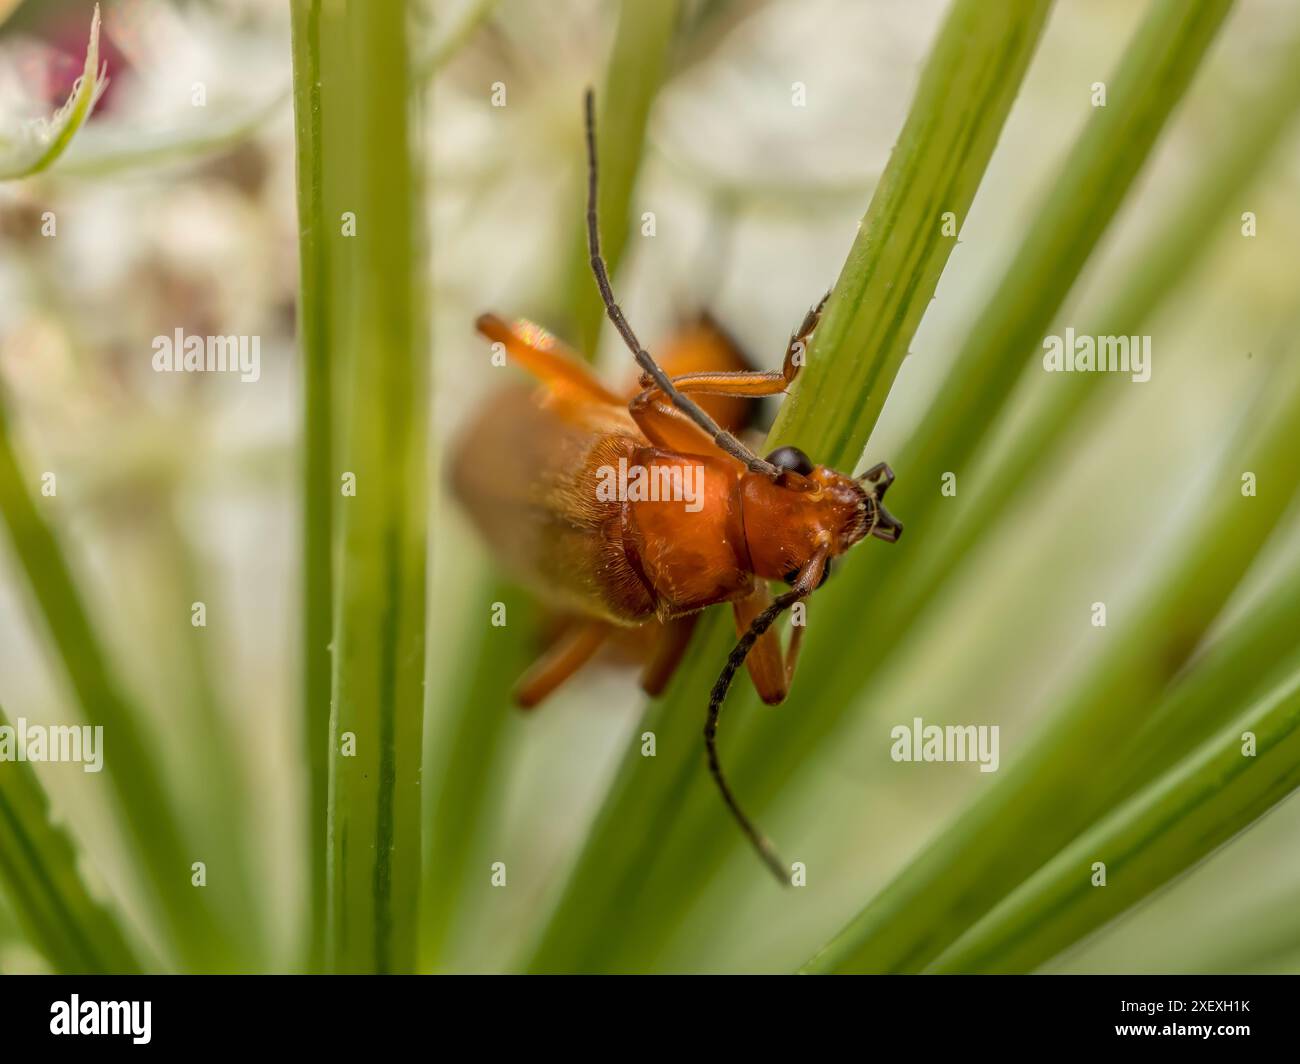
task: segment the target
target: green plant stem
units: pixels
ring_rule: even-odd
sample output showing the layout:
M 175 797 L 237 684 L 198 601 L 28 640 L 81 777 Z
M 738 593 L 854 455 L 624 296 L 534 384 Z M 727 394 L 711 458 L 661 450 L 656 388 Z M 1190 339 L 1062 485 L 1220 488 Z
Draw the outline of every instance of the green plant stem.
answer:
M 1032 970 L 1193 865 L 1248 826 L 1300 786 L 1300 675 L 1295 662 L 1289 679 L 1207 743 L 1061 851 L 930 967 L 932 971 L 1002 973 Z M 1097 862 L 1104 864 L 1105 886 L 1095 884 Z M 1248 755 L 1244 751 L 1246 733 L 1253 735 L 1256 749 Z
M 1300 362 L 1280 357 L 1275 388 L 1247 416 L 1212 483 L 1222 494 L 1215 506 L 1201 507 L 1180 533 L 1179 542 L 1140 608 L 1112 628 L 1101 660 L 994 787 L 961 814 L 806 967 L 811 971 L 915 971 L 924 967 L 1087 824 L 1087 813 L 1078 809 L 1077 794 L 1167 682 L 1169 671 L 1183 662 L 1199 642 L 1294 496 L 1300 475 L 1293 460 L 1293 429 L 1300 417 Z M 1251 470 L 1270 488 L 1255 499 L 1240 495 L 1240 471 Z
M 202 892 L 190 886 L 191 864 L 203 856 L 192 853 L 155 763 L 157 755 L 140 730 L 138 712 L 123 693 L 88 614 L 70 566 L 52 528 L 29 490 L 30 479 L 23 473 L 12 446 L 4 403 L 0 396 L 0 509 L 19 563 L 26 576 L 35 603 L 88 724 L 103 726 L 106 746 L 104 774 L 118 799 L 138 858 L 145 869 L 147 881 L 161 905 L 162 916 L 183 960 L 195 966 L 222 970 L 234 963 L 227 932 L 219 928 Z
M 210 123 L 197 130 L 132 131 L 128 140 L 121 129 L 111 125 L 105 128 L 93 125 L 79 135 L 61 159 L 55 172 L 59 177 L 98 178 L 192 162 L 229 150 L 251 138 L 282 113 L 290 94 L 287 89 L 276 91 L 263 102 L 231 114 L 214 114 Z
M 205 892 L 244 971 L 263 965 L 258 888 L 250 862 L 247 829 L 256 820 L 246 798 L 250 792 L 247 767 L 216 679 L 221 667 L 213 647 L 221 646 L 222 625 L 213 621 L 211 596 L 205 589 L 205 570 L 178 518 L 174 484 L 158 487 L 163 494 L 152 532 L 152 564 L 164 591 L 159 613 L 169 621 L 169 638 L 177 634 L 174 618 L 194 601 L 208 600 L 208 627 L 198 628 L 184 623 L 175 642 L 176 690 L 189 688 L 188 735 L 192 749 L 201 750 L 204 766 L 198 791 L 199 806 L 185 817 L 188 838 L 200 851 L 210 872 Z M 140 534 L 140 518 L 137 514 L 132 532 Z M 171 780 L 171 790 L 179 790 L 183 781 Z
M 1196 659 L 1136 730 L 1115 748 L 1113 758 L 1114 771 L 1096 779 L 1090 795 L 1080 797 L 1100 813 L 1134 794 L 1150 780 L 1171 769 L 1223 726 L 1234 709 L 1269 676 L 1274 663 L 1285 659 L 1295 644 L 1294 633 L 1300 629 L 1300 565 L 1295 566 L 1270 586 L 1260 600 L 1253 604 L 1248 615 L 1235 622 Z
M 417 98 L 405 8 L 390 3 L 321 7 L 322 58 L 320 69 L 324 167 L 338 171 L 350 198 L 331 203 L 322 239 L 329 242 L 331 283 L 346 283 L 353 324 L 333 349 L 347 352 L 347 363 L 336 367 L 349 386 L 336 474 L 354 473 L 356 495 L 340 498 L 338 516 L 339 565 L 334 608 L 334 652 L 330 736 L 328 885 L 329 958 L 336 972 L 406 972 L 415 968 L 420 867 L 420 778 L 425 640 L 428 357 L 422 307 L 427 289 L 423 269 L 419 163 L 410 106 Z M 346 210 L 355 213 L 356 236 L 346 236 L 335 220 Z
M 1119 278 L 1081 333 L 1095 335 L 1137 335 L 1215 244 L 1207 237 L 1231 215 L 1231 204 L 1249 185 L 1294 123 L 1300 104 L 1300 66 L 1287 57 L 1257 91 L 1231 107 L 1232 127 L 1222 131 L 1222 148 L 1211 163 L 1193 174 L 1192 183 L 1139 243 L 1139 250 L 1113 272 Z M 985 469 L 966 459 L 973 472 L 961 479 L 961 500 L 954 517 L 882 575 L 878 588 L 884 611 L 878 624 L 884 652 L 910 627 L 967 558 L 1004 528 L 998 520 L 1018 494 L 1056 468 L 1064 441 L 1114 383 L 1100 374 L 1079 374 L 1040 393 L 1028 424 L 1005 454 Z M 1040 380 L 1038 365 L 1031 361 L 1021 376 Z M 1300 33 L 1284 53 L 1293 54 L 1300 46 Z M 1036 224 L 1048 222 L 1044 213 Z
M 815 334 L 798 387 L 779 417 L 771 443 L 797 441 L 824 460 L 851 466 L 858 457 L 957 238 L 943 235 L 945 211 L 963 221 L 1039 39 L 1049 4 L 1024 2 L 997 4 L 960 0 L 953 4 L 928 59 L 912 109 Z M 629 750 L 556 911 L 529 965 L 541 971 L 584 970 L 640 964 L 662 929 L 656 914 L 682 898 L 686 879 L 673 880 L 661 856 L 685 810 L 734 830 L 704 770 L 700 733 L 707 692 L 735 636 L 720 617 L 702 622 L 692 647 L 664 701 L 652 707 L 637 732 L 652 731 L 657 735 L 658 756 L 646 760 L 636 748 Z M 629 922 L 627 912 L 649 904 L 655 915 Z
M 77 867 L 77 853 L 67 834 L 51 822 L 47 797 L 29 763 L 17 761 L 0 763 L 0 881 L 29 940 L 42 952 L 56 972 L 76 974 L 91 973 L 136 974 L 142 967 L 118 922 L 117 916 L 99 903 L 83 883 Z M 1 709 L 0 726 L 12 726 Z
M 302 626 L 301 630 L 302 738 L 308 781 L 305 822 L 310 898 L 307 924 L 309 969 L 318 971 L 323 963 L 326 938 L 327 837 L 331 676 L 330 642 L 333 614 L 332 538 L 334 501 L 338 490 L 334 448 L 332 363 L 337 357 L 331 329 L 331 244 L 325 203 L 321 70 L 322 47 L 319 2 L 294 2 L 291 11 L 300 275 L 298 322 L 302 363 L 303 410 L 302 495 Z
M 1048 3 L 969 4 L 960 0 L 952 5 L 920 82 L 912 108 L 806 354 L 809 370 L 800 376 L 779 413 L 769 441 L 773 445 L 795 443 L 824 464 L 849 471 L 857 465 L 949 257 L 1036 46 L 1050 7 Z
M 903 492 L 911 513 L 922 517 L 939 502 L 938 472 L 953 470 L 960 478 L 967 459 L 988 432 L 1012 391 L 1012 385 L 1031 355 L 1041 351 L 1041 339 L 1124 200 L 1232 6 L 1232 0 L 1216 0 L 1190 5 L 1178 0 L 1156 0 L 1108 82 L 1108 106 L 1096 108 L 1079 139 L 1074 144 L 987 309 L 976 322 L 950 373 L 900 462 L 917 475 Z
M 457 671 L 463 679 L 444 692 L 441 702 L 455 711 L 443 714 L 425 747 L 431 751 L 426 760 L 425 785 L 430 803 L 423 913 L 421 923 L 423 967 L 449 971 L 456 942 L 473 935 L 473 885 L 487 885 L 490 860 L 482 859 L 487 851 L 499 853 L 500 813 L 510 782 L 512 738 L 528 724 L 512 701 L 511 690 L 536 655 L 536 644 L 527 634 L 536 631 L 537 617 L 529 596 L 514 588 L 491 583 L 472 599 L 479 604 L 477 642 L 462 647 L 456 658 L 465 663 Z M 493 627 L 488 621 L 488 605 L 498 601 L 506 607 L 507 627 Z

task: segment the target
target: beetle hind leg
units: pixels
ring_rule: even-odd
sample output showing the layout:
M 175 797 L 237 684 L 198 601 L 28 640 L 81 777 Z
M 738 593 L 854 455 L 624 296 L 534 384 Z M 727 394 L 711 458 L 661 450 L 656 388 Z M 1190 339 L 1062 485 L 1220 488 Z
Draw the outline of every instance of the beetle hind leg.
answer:
M 479 315 L 475 324 L 476 330 L 487 339 L 502 346 L 511 359 L 523 369 L 554 391 L 567 393 L 582 401 L 604 404 L 622 405 L 620 398 L 607 390 L 592 370 L 577 354 L 539 327 L 527 322 L 509 323 L 492 314 Z
M 516 684 L 513 694 L 516 704 L 523 709 L 532 709 L 552 693 L 586 664 L 606 641 L 610 633 L 609 625 L 605 622 L 584 620 L 573 624 L 533 663 Z
M 668 685 L 685 655 L 700 615 L 696 613 L 668 620 L 663 624 L 642 672 L 640 681 L 643 691 L 651 697 L 658 697 Z

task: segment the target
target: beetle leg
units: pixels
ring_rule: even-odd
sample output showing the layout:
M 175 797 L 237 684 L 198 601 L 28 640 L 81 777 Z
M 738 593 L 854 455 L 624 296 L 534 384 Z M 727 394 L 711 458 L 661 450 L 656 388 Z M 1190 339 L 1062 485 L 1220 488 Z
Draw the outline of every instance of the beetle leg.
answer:
M 641 391 L 628 406 L 629 413 L 651 444 L 661 449 L 689 454 L 711 454 L 718 450 L 717 445 L 694 421 L 684 414 L 655 386 Z
M 755 687 L 763 701 L 768 704 L 778 704 L 784 700 L 791 686 L 801 647 L 804 625 L 791 625 L 790 641 L 783 657 L 776 627 L 767 627 L 754 643 L 745 660 Z M 759 578 L 751 595 L 733 602 L 737 632 L 743 641 L 757 618 L 772 605 L 773 601 L 767 583 Z M 819 586 L 829 562 L 829 547 L 823 546 L 800 573 L 792 592 L 804 598 Z
M 692 323 L 685 325 L 666 341 L 657 358 L 662 368 L 674 381 L 693 373 L 749 372 L 756 368 L 736 343 L 706 312 Z M 736 434 L 749 427 L 758 411 L 757 406 L 748 402 L 745 396 L 714 396 L 702 395 L 698 404 L 723 428 Z M 632 387 L 626 396 L 627 402 L 651 382 L 647 377 L 643 383 L 638 383 L 639 374 L 632 378 Z
M 652 697 L 658 697 L 667 686 L 682 660 L 694 632 L 700 613 L 694 613 L 667 621 L 663 624 L 654 644 L 651 656 L 645 665 L 641 675 L 641 688 Z
M 746 665 L 755 688 L 763 702 L 772 705 L 781 703 L 787 696 L 798 651 L 801 628 L 795 627 L 791 639 L 791 653 L 783 657 L 778 629 L 770 627 L 755 642 L 746 659 Z M 766 581 L 759 579 L 750 595 L 732 602 L 738 636 L 744 636 L 754 621 L 773 601 Z
M 609 636 L 609 626 L 602 621 L 585 620 L 574 624 L 557 639 L 525 673 L 516 684 L 513 695 L 518 706 L 531 710 L 587 663 Z
M 803 365 L 802 355 L 806 350 L 807 341 L 816 328 L 829 293 L 817 305 L 809 310 L 799 328 L 791 337 L 781 371 L 706 371 L 673 376 L 672 383 L 683 395 L 705 395 L 758 398 L 782 393 L 794 381 Z M 642 374 L 640 381 L 643 388 L 651 387 L 653 382 L 648 374 Z
M 717 372 L 698 372 L 672 378 L 672 382 L 677 389 L 684 394 L 742 397 L 764 397 L 784 392 L 794 375 L 787 377 L 783 371 L 742 371 L 732 372 L 721 371 Z M 651 383 L 648 377 L 642 376 L 642 384 L 648 387 Z
M 808 311 L 793 339 L 807 339 L 818 325 L 831 293 L 829 289 L 817 304 Z
M 606 389 L 590 368 L 571 350 L 538 327 L 526 322 L 508 323 L 492 314 L 483 314 L 476 321 L 476 330 L 487 339 L 503 345 L 508 355 L 525 370 L 553 389 L 575 393 L 585 400 L 622 406 L 622 400 Z
M 792 624 L 790 638 L 787 646 L 784 666 L 787 693 L 792 685 L 794 673 L 797 666 L 805 625 L 796 625 Z
M 829 290 L 816 305 L 808 311 L 796 332 L 791 336 L 783 364 L 782 372 L 788 383 L 794 380 L 803 364 L 802 354 L 806 354 L 807 343 L 820 321 L 826 303 L 830 295 Z
M 642 382 L 646 387 L 629 403 L 629 411 L 652 443 L 663 448 L 698 453 L 702 444 L 712 449 L 713 441 L 692 421 L 679 411 L 647 376 L 642 376 Z M 736 372 L 699 372 L 673 378 L 673 385 L 684 394 L 758 398 L 784 392 L 793 376 L 788 377 L 778 371 L 740 371 Z

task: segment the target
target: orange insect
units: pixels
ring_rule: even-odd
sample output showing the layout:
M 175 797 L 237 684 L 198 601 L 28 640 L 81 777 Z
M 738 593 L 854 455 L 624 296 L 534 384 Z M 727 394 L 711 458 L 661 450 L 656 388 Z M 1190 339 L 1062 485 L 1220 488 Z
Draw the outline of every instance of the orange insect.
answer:
M 592 267 L 608 313 L 643 372 L 631 401 L 606 388 L 581 359 L 536 325 L 481 315 L 476 328 L 540 382 L 540 388 L 510 387 L 495 397 L 468 426 L 452 460 L 453 490 L 492 549 L 541 599 L 573 620 L 519 682 L 515 698 L 524 708 L 538 704 L 610 642 L 634 643 L 645 663 L 641 685 L 654 695 L 663 689 L 683 656 L 700 611 L 716 603 L 731 602 L 739 639 L 711 693 L 704 738 L 710 770 L 741 828 L 781 883 L 789 880 L 772 847 L 741 810 L 721 771 L 715 744 L 719 711 L 734 673 L 744 663 L 762 700 L 773 705 L 785 700 L 796 664 L 801 627 L 794 627 L 785 652 L 772 625 L 784 610 L 812 593 L 828 577 L 831 560 L 869 535 L 895 542 L 903 528 L 880 503 L 894 475 L 882 462 L 855 479 L 814 463 L 799 449 L 785 446 L 760 459 L 735 436 L 743 420 L 737 401 L 783 393 L 798 373 L 804 348 L 818 321 L 821 305 L 810 311 L 790 341 L 781 371 L 744 370 L 734 347 L 706 320 L 671 354 L 675 370 L 693 361 L 700 369 L 669 376 L 639 343 L 614 299 L 599 244 L 593 97 L 588 91 L 585 112 L 589 170 L 587 221 Z M 792 589 L 773 599 L 767 581 L 784 580 Z

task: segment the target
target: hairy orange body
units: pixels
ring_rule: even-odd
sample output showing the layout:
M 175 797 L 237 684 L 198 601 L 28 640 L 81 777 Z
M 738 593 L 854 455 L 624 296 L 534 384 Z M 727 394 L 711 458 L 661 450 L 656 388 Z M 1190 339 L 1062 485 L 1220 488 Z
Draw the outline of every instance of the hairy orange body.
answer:
M 585 662 L 617 628 L 647 626 L 648 690 L 662 687 L 685 648 L 693 615 L 714 603 L 733 602 L 739 631 L 771 602 L 766 580 L 787 579 L 815 564 L 819 580 L 830 560 L 874 529 L 879 513 L 874 496 L 853 480 L 820 466 L 775 480 L 747 469 L 672 408 L 654 387 L 643 388 L 630 400 L 606 389 L 580 360 L 537 326 L 483 316 L 478 329 L 541 382 L 537 387 L 514 381 L 490 399 L 465 428 L 451 460 L 453 491 L 495 555 L 507 569 L 549 605 L 579 621 L 521 685 L 518 698 L 532 706 Z M 696 388 L 713 413 L 739 428 L 740 402 L 783 390 L 798 366 L 767 374 L 739 369 L 745 362 L 719 331 L 705 320 L 664 356 L 672 371 L 687 365 L 693 372 L 673 376 L 682 388 Z M 749 662 L 750 673 L 766 701 L 782 700 L 790 677 L 774 631 L 764 635 Z M 692 493 L 646 496 L 633 490 L 610 493 L 611 475 L 631 471 L 655 486 L 693 485 Z

